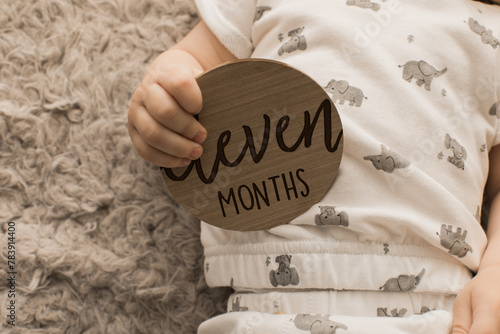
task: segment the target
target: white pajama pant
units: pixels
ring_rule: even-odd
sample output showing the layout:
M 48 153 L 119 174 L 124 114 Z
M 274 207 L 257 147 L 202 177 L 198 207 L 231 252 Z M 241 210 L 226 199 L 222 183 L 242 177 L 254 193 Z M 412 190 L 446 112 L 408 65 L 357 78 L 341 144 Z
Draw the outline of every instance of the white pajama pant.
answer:
M 336 334 L 400 334 L 404 333 L 441 334 L 450 333 L 451 323 L 451 313 L 446 311 L 434 311 L 421 315 L 415 315 L 409 318 L 385 318 L 369 317 L 363 318 L 348 316 L 330 316 L 307 319 L 308 316 L 279 314 L 275 315 L 256 312 L 246 312 L 242 314 L 231 313 L 214 318 L 202 324 L 199 329 L 198 334 L 223 334 L 227 333 L 256 334 L 276 334 L 280 333 L 295 334 L 317 334 L 321 333 Z
M 198 334 L 269 334 L 276 333 L 301 334 L 338 333 L 355 334 L 368 333 L 372 334 L 411 333 L 446 334 L 451 332 L 452 307 L 455 296 L 434 293 L 371 291 L 334 291 L 274 292 L 266 293 L 235 293 L 228 299 L 228 313 L 209 320 L 202 324 L 199 329 Z
M 451 328 L 453 303 L 458 292 L 471 278 L 471 271 L 452 255 L 439 249 L 439 237 L 432 228 L 429 233 L 436 239 L 437 247 L 416 238 L 403 229 L 405 240 L 398 242 L 387 236 L 388 242 L 373 240 L 359 241 L 357 235 L 351 236 L 349 230 L 289 225 L 275 228 L 271 232 L 261 231 L 251 233 L 229 232 L 204 226 L 202 238 L 205 249 L 205 277 L 209 286 L 232 286 L 236 292 L 228 299 L 228 313 L 209 319 L 199 327 L 198 334 L 271 334 L 278 333 L 297 334 L 344 333 L 348 334 L 365 333 L 376 334 L 407 333 L 450 334 Z

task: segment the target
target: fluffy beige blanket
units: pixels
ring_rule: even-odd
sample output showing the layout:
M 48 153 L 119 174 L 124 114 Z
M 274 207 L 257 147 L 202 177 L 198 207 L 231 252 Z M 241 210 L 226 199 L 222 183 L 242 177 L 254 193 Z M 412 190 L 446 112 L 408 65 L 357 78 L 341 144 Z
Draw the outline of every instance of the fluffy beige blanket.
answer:
M 0 283 L 0 333 L 195 333 L 198 325 L 205 319 L 223 311 L 228 289 L 207 289 L 202 270 L 202 249 L 199 240 L 199 222 L 180 209 L 168 195 L 157 168 L 144 162 L 134 151 L 127 133 L 126 118 L 129 100 L 145 69 L 155 56 L 178 41 L 198 20 L 191 0 L 1 0 L 0 5 Z

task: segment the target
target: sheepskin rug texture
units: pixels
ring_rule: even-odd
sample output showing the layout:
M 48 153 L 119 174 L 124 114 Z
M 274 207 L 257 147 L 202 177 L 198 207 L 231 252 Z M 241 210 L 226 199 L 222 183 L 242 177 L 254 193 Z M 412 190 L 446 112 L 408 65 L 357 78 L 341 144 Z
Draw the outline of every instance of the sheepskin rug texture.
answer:
M 134 150 L 127 132 L 127 112 L 130 99 L 149 63 L 161 52 L 169 48 L 190 30 L 198 19 L 192 0 L 1 0 L 0 5 L 0 319 L 2 333 L 194 333 L 202 321 L 224 311 L 229 289 L 208 289 L 203 276 L 203 256 L 199 236 L 199 222 L 184 211 L 169 197 L 158 169 L 142 160 Z M 9 298 L 8 238 L 9 222 L 15 227 L 15 298 Z M 9 305 L 13 299 L 15 303 L 15 327 L 8 325 Z

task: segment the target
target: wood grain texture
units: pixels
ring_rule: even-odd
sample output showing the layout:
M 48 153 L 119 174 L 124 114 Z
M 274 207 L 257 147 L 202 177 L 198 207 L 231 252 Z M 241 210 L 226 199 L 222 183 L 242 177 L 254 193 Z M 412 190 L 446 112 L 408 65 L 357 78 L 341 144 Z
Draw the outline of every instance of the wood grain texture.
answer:
M 207 128 L 208 136 L 203 146 L 204 152 L 201 158 L 186 168 L 162 169 L 162 175 L 171 194 L 184 208 L 203 221 L 222 228 L 237 230 L 255 230 L 266 229 L 287 223 L 305 212 L 318 202 L 330 187 L 337 174 L 342 155 L 343 142 L 341 121 L 336 109 L 323 88 L 303 73 L 287 65 L 278 62 L 258 59 L 248 59 L 228 63 L 203 74 L 197 79 L 203 94 L 203 108 L 199 115 L 199 121 Z

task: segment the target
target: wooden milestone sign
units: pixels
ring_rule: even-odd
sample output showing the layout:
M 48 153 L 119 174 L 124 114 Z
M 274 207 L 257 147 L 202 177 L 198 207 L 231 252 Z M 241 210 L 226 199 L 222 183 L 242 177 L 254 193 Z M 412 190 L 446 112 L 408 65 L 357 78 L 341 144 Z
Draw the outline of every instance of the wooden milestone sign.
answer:
M 322 198 L 331 186 L 337 174 L 342 155 L 343 143 L 343 132 L 338 112 L 324 89 L 303 73 L 285 64 L 274 61 L 254 59 L 247 59 L 228 63 L 207 72 L 197 78 L 203 97 L 203 107 L 198 116 L 199 121 L 207 130 L 208 136 L 202 146 L 204 151 L 201 158 L 182 168 L 162 168 L 162 174 L 169 191 L 179 204 L 202 221 L 222 228 L 242 231 L 267 229 L 287 223 L 307 211 Z

